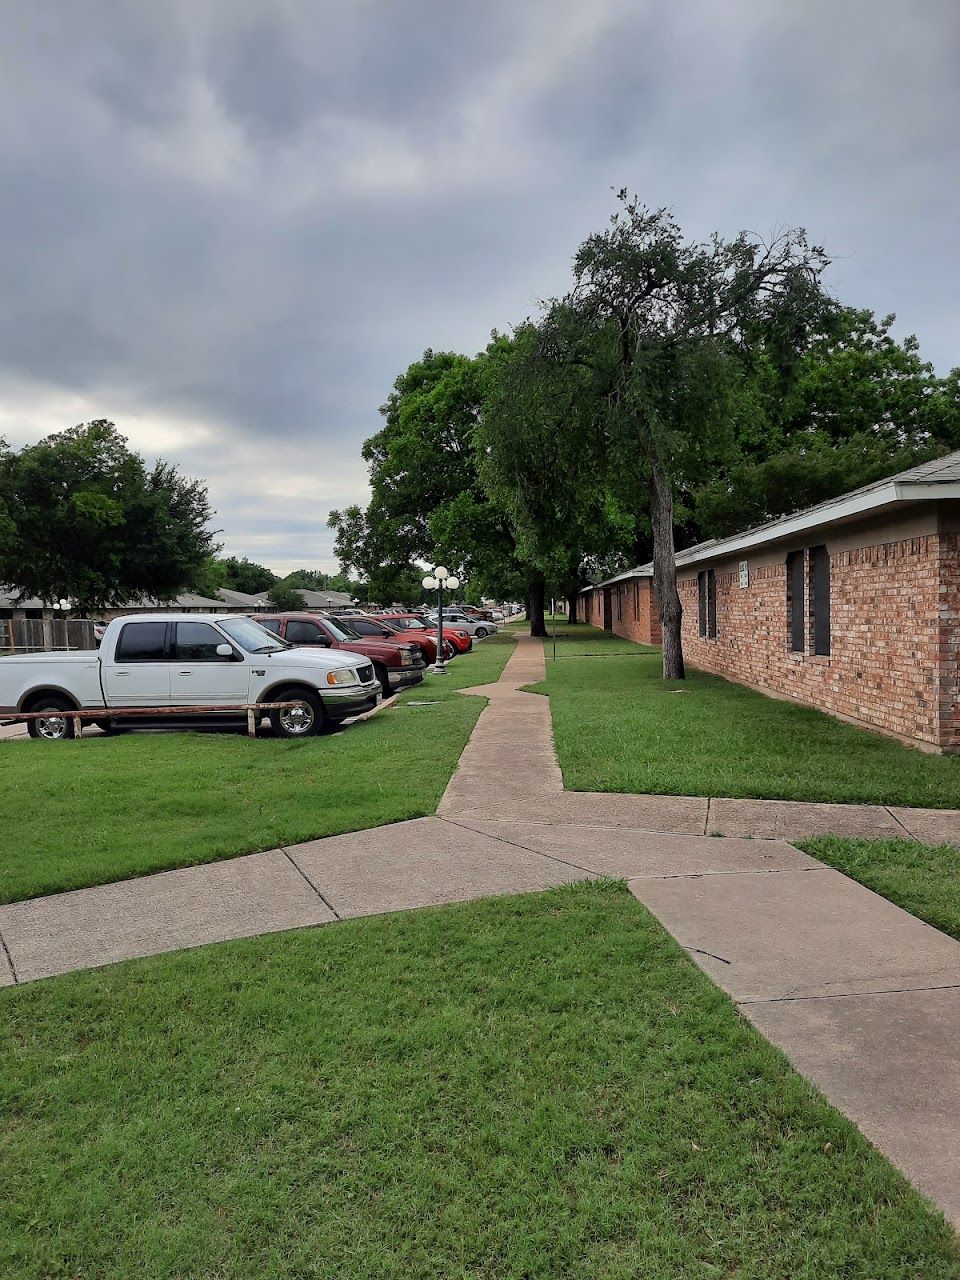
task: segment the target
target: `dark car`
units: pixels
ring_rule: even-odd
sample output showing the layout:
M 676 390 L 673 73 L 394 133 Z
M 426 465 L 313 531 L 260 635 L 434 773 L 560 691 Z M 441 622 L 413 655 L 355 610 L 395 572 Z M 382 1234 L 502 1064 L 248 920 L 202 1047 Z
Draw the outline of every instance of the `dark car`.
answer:
M 371 660 L 385 697 L 403 688 L 418 684 L 423 680 L 426 664 L 419 646 L 402 640 L 399 636 L 375 638 L 359 634 L 344 618 L 300 612 L 255 615 L 256 622 L 296 646 L 321 646 L 354 652 Z

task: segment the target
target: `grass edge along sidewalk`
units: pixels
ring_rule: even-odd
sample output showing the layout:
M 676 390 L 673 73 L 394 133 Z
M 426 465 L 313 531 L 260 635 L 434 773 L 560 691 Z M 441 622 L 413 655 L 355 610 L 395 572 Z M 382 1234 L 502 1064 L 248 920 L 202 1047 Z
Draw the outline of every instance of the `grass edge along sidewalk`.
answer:
M 239 733 L 207 732 L 148 733 L 56 743 L 11 740 L 0 743 L 0 810 L 14 817 L 0 853 L 0 902 L 9 902 L 222 859 L 312 839 L 433 814 L 485 702 L 480 698 L 462 698 L 456 690 L 497 680 L 515 645 L 512 637 L 490 637 L 450 664 L 446 677 L 429 676 L 374 717 L 339 732 L 299 741 L 252 740 Z
M 378 917 L 137 961 L 0 992 L 0 1095 L 7 1194 L 0 1212 L 0 1273 L 31 1280 L 58 1274 L 155 1280 L 172 1275 L 277 1280 L 294 1275 L 396 1280 L 439 1275 L 670 1280 L 703 1275 L 757 1279 L 956 1280 L 960 1273 L 957 1239 L 934 1209 L 755 1032 L 623 886 L 601 881 L 544 893 Z
M 691 668 L 684 682 L 662 680 L 659 652 L 584 625 L 557 625 L 557 662 L 552 661 L 552 637 L 544 641 L 547 679 L 533 688 L 549 695 L 556 747 L 567 790 L 902 805 L 932 808 L 960 808 L 960 757 L 930 755 L 799 704 L 774 698 Z

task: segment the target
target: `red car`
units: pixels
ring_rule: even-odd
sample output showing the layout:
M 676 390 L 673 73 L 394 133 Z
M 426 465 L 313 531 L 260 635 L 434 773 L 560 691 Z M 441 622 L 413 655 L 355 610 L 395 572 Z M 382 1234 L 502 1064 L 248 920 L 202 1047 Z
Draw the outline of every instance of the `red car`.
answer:
M 356 632 L 345 619 L 300 612 L 253 615 L 253 620 L 288 642 L 298 646 L 323 646 L 358 653 L 371 660 L 385 697 L 423 680 L 426 663 L 420 645 L 406 642 L 396 633 L 374 639 Z
M 418 614 L 410 613 L 395 614 L 383 615 L 377 619 L 396 626 L 401 635 L 408 631 L 414 634 L 425 633 L 436 636 L 436 624 Z M 452 645 L 457 653 L 464 653 L 473 649 L 473 641 L 468 632 L 456 627 L 450 627 L 445 624 L 443 630 L 444 640 Z
M 397 640 L 406 641 L 420 646 L 424 653 L 425 660 L 432 663 L 436 661 L 436 628 L 429 629 L 419 625 L 408 627 L 393 615 L 351 614 L 343 617 L 361 635 L 386 637 L 387 632 Z M 444 650 L 444 661 L 452 659 L 460 651 L 447 639 L 445 627 Z

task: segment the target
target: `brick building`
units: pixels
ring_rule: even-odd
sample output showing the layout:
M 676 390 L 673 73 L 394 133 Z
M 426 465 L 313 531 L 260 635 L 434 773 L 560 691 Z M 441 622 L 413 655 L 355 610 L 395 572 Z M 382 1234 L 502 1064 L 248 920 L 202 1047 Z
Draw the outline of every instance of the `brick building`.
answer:
M 677 553 L 678 585 L 683 607 L 683 649 L 689 664 L 775 695 L 788 697 L 922 747 L 949 751 L 960 748 L 960 451 L 818 505 L 724 539 L 702 543 Z M 659 644 L 659 617 L 652 587 L 652 565 L 644 565 L 585 590 L 581 596 L 584 620 L 634 641 Z

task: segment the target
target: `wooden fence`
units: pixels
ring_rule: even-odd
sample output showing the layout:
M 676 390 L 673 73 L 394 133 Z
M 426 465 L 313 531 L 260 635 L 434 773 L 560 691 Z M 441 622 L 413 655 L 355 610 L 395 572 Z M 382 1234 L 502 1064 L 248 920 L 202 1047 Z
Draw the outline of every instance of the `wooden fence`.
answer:
M 84 619 L 44 618 L 0 618 L 0 654 L 12 654 L 36 652 L 82 650 L 92 650 L 97 648 L 93 621 Z

